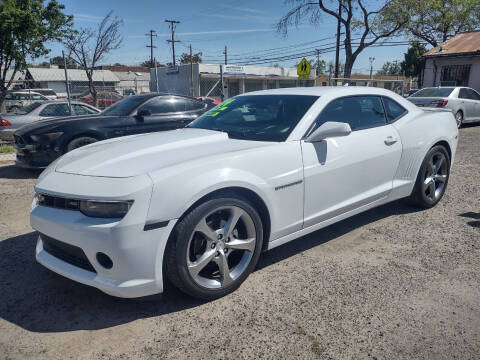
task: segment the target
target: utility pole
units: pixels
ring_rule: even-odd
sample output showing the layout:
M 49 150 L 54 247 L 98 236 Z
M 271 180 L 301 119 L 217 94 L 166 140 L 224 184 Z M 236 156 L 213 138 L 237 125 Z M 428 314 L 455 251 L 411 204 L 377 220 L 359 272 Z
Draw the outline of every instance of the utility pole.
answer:
M 317 59 L 316 70 L 316 74 L 318 77 L 319 73 L 318 75 L 318 71 L 320 64 L 320 50 L 318 49 L 316 49 Z
M 341 23 L 340 19 L 342 15 L 342 2 L 343 1 L 339 0 L 339 10 L 338 8 L 339 17 L 337 20 L 337 27 L 336 50 L 335 65 L 335 69 L 334 78 L 338 79 L 339 71 L 339 59 L 340 41 Z
M 171 35 L 171 40 L 168 40 L 166 41 L 172 44 L 172 65 L 175 66 L 175 42 L 180 42 L 179 40 L 175 40 L 174 37 L 176 25 L 180 23 L 180 21 L 172 20 L 165 20 L 165 22 L 170 23 Z
M 370 74 L 370 80 L 374 79 L 373 78 L 373 62 L 375 61 L 375 57 L 369 57 L 370 65 L 371 63 Z
M 157 47 L 153 45 L 153 37 L 157 37 L 156 31 L 154 30 L 150 30 L 149 34 L 146 34 L 146 36 L 150 36 L 150 45 L 145 46 L 148 48 L 150 48 L 151 53 L 150 66 L 152 69 L 154 66 L 154 62 L 153 49 Z
M 193 98 L 194 94 L 194 86 L 193 81 L 194 83 L 193 68 L 193 62 L 192 47 L 190 43 L 189 47 L 190 53 L 190 94 Z
M 225 65 L 227 65 L 227 46 L 225 46 L 223 54 L 224 54 L 225 58 Z

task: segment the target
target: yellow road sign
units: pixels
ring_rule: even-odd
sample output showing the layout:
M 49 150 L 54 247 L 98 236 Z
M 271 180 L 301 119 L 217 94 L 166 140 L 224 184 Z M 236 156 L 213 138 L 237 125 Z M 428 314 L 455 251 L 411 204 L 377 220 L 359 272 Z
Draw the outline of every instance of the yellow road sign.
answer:
M 304 58 L 300 61 L 300 62 L 297 67 L 297 75 L 302 78 L 307 78 L 310 74 L 311 67 L 308 61 Z

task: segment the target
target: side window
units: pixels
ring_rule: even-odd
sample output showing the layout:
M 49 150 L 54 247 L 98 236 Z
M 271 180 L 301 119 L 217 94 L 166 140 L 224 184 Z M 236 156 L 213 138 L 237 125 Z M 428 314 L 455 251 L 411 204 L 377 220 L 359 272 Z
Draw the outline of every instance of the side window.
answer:
M 12 100 L 13 98 L 12 94 L 11 93 L 7 93 L 5 99 L 6 100 Z
M 35 94 L 30 95 L 32 96 L 32 100 L 45 100 L 45 98 L 41 95 Z
M 191 100 L 184 98 L 175 98 L 174 104 L 175 110 L 176 112 L 180 112 L 196 110 L 200 109 L 204 107 L 204 104 L 196 101 Z
M 22 100 L 29 100 L 30 98 L 30 94 L 26 94 L 22 93 L 23 94 L 19 94 L 19 99 Z
M 67 104 L 51 104 L 53 105 L 48 105 L 41 111 L 39 115 L 48 117 L 47 116 L 51 117 L 60 116 L 70 116 L 70 114 L 69 109 Z
M 72 107 L 75 113 L 78 115 L 96 114 L 98 112 L 96 112 L 92 109 L 84 105 L 72 104 Z
M 477 92 L 472 89 L 466 89 L 467 93 L 469 99 L 474 100 L 480 100 L 480 96 Z
M 386 112 L 387 120 L 390 123 L 395 121 L 399 118 L 405 114 L 406 114 L 407 110 L 400 105 L 395 101 L 389 98 L 385 97 L 383 97 L 383 99 L 385 107 Z
M 148 101 L 138 109 L 138 111 L 143 110 L 148 110 L 153 114 L 157 114 L 175 112 L 174 99 L 173 97 L 157 97 Z
M 465 88 L 461 88 L 459 91 L 459 96 L 457 97 L 464 99 L 469 99 L 468 94 Z
M 376 96 L 354 96 L 350 97 L 340 98 L 329 103 L 317 118 L 315 128 L 320 126 L 327 121 L 341 122 L 348 123 L 353 131 L 386 125 L 386 119 L 382 103 L 380 97 Z

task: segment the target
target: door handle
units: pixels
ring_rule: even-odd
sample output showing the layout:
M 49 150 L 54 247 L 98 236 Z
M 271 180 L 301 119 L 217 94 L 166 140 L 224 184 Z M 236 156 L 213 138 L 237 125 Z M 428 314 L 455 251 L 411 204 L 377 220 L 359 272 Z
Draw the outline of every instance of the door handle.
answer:
M 385 144 L 387 145 L 391 145 L 395 144 L 398 140 L 397 138 L 390 136 L 388 136 L 384 141 Z

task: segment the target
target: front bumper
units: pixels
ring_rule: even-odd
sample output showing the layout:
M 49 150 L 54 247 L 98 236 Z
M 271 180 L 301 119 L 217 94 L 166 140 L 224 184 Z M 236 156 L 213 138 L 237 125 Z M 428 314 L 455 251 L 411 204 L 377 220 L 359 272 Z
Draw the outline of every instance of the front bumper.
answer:
M 148 177 L 115 179 L 111 178 L 87 177 L 52 172 L 37 183 L 36 190 L 60 196 L 58 192 L 52 191 L 51 184 L 58 183 L 57 189 L 74 186 L 76 182 L 81 181 L 82 187 L 89 188 L 88 197 L 99 198 L 103 192 L 103 200 L 107 200 L 110 195 L 105 185 L 109 187 L 111 192 L 116 192 L 118 197 L 133 197 L 135 203 L 123 219 L 104 219 L 88 217 L 78 211 L 53 208 L 32 204 L 30 220 L 32 227 L 40 233 L 36 249 L 36 260 L 46 267 L 66 277 L 84 284 L 95 287 L 108 294 L 120 297 L 139 297 L 163 292 L 163 275 L 162 270 L 164 249 L 175 221 L 169 221 L 166 227 L 145 231 L 144 229 L 151 192 L 151 182 Z M 91 265 L 90 269 L 80 266 L 74 261 L 69 261 L 68 257 L 63 257 L 45 247 L 43 236 L 81 249 Z M 112 260 L 113 266 L 107 269 L 97 259 L 97 253 L 104 253 Z M 134 190 L 129 194 L 121 194 L 123 188 Z M 66 197 L 79 197 L 79 194 L 62 194 Z
M 16 154 L 16 165 L 22 167 L 28 168 L 41 169 L 46 167 L 57 158 L 63 154 L 59 149 L 52 148 L 51 146 L 43 144 L 27 144 L 23 138 L 15 134 L 13 137 L 14 139 L 14 147 Z

